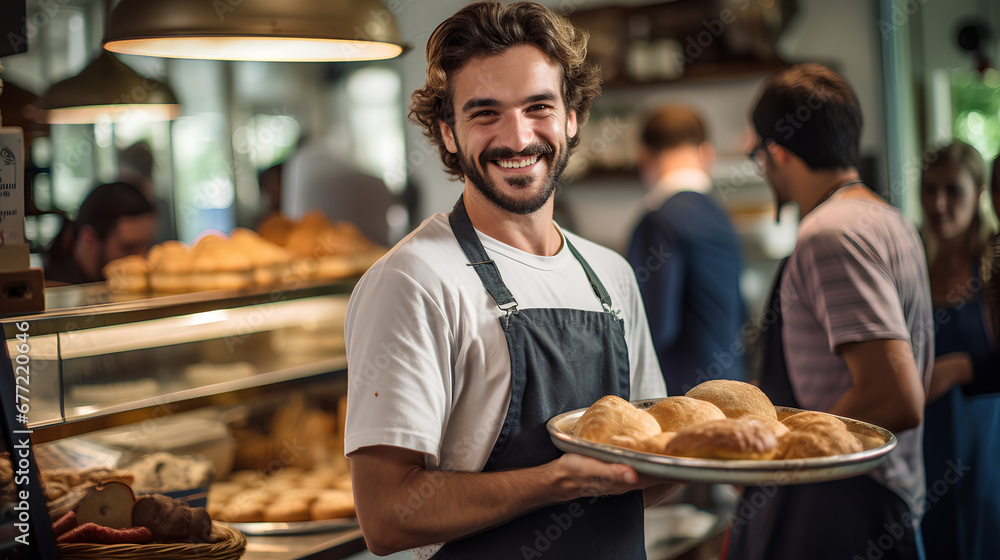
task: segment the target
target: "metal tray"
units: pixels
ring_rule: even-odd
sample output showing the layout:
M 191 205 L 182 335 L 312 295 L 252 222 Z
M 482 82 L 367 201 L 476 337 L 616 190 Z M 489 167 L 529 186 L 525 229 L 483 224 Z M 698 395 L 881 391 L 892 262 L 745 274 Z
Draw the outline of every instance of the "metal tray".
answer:
M 227 524 L 248 536 L 272 536 L 331 532 L 358 528 L 359 524 L 355 517 L 347 517 L 326 520 L 295 522 L 247 522 L 243 523 L 233 522 Z
M 629 464 L 641 473 L 660 478 L 686 482 L 719 483 L 741 485 L 786 485 L 823 482 L 861 475 L 879 466 L 897 443 L 895 436 L 883 428 L 853 419 L 836 416 L 848 425 L 849 430 L 869 438 L 871 445 L 862 452 L 825 457 L 789 460 L 722 460 L 673 457 L 646 453 L 594 442 L 572 436 L 570 432 L 587 408 L 583 408 L 557 415 L 548 421 L 547 429 L 554 445 L 562 451 L 576 453 L 608 462 Z M 631 402 L 638 408 L 646 410 L 662 398 Z M 786 407 L 776 407 L 779 419 L 802 410 Z

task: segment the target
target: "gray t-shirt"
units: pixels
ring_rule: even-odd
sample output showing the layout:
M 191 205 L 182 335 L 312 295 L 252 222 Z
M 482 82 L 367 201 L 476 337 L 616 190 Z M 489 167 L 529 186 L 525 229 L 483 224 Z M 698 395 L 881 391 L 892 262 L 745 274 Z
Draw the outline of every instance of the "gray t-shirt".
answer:
M 784 327 L 782 332 L 786 362 L 796 400 L 806 409 L 828 411 L 853 384 L 851 373 L 844 359 L 835 349 L 839 344 L 886 339 L 905 340 L 911 345 L 917 369 L 922 374 L 925 390 L 929 385 L 933 364 L 933 318 L 926 259 L 921 241 L 913 225 L 894 207 L 871 200 L 833 196 L 803 218 L 799 228 L 797 245 L 787 264 L 781 283 Z M 905 499 L 914 513 L 921 516 L 924 479 L 921 443 L 923 424 L 916 428 L 895 434 L 899 442 L 884 464 L 870 474 Z

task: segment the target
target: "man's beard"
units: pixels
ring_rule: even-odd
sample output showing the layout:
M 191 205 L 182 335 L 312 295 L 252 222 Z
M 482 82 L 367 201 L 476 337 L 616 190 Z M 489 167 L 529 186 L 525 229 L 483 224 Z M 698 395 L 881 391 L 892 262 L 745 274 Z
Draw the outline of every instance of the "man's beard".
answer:
M 563 144 L 564 148 L 549 165 L 549 171 L 544 180 L 542 189 L 534 197 L 522 199 L 509 196 L 502 191 L 485 171 L 492 161 L 503 159 L 511 159 L 538 155 L 539 159 L 555 154 L 555 149 L 550 145 L 539 142 L 532 143 L 519 153 L 507 148 L 490 148 L 480 154 L 478 163 L 467 157 L 456 140 L 456 148 L 462 173 L 473 185 L 477 190 L 502 209 L 508 212 L 521 215 L 531 214 L 541 208 L 551 197 L 568 162 L 569 150 L 565 148 L 569 142 L 567 137 L 567 144 Z M 534 174 L 524 174 L 505 178 L 506 183 L 514 187 L 524 187 L 530 184 L 535 178 Z

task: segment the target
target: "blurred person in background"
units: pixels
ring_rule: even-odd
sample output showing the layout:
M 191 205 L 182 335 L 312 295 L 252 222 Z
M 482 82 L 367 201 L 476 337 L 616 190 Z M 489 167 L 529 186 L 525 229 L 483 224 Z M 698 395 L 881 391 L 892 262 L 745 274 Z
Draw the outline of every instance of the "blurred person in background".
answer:
M 44 271 L 47 284 L 73 284 L 103 281 L 102 269 L 110 261 L 130 255 L 144 255 L 154 242 L 157 224 L 157 214 L 151 202 L 136 188 L 124 182 L 114 182 L 100 185 L 94 188 L 82 202 L 75 222 L 66 222 L 44 258 Z
M 642 182 L 648 191 L 644 203 L 648 211 L 634 228 L 627 256 L 636 273 L 659 362 L 670 395 L 682 395 L 699 383 L 717 378 L 745 380 L 741 327 L 747 316 L 740 289 L 742 254 L 739 239 L 725 212 L 712 198 L 712 180 L 708 173 L 715 159 L 715 151 L 707 136 L 703 120 L 689 107 L 670 105 L 654 110 L 646 119 L 641 133 L 640 170 Z
M 120 151 L 118 155 L 119 181 L 130 184 L 142 193 L 153 205 L 157 213 L 157 230 L 155 241 L 159 242 L 176 239 L 176 232 L 170 203 L 157 195 L 153 178 L 154 159 L 152 151 L 148 143 L 144 141 L 139 141 Z
M 292 219 L 299 219 L 310 210 L 319 210 L 331 222 L 344 221 L 353 223 L 371 241 L 384 246 L 392 245 L 387 211 L 396 203 L 396 198 L 381 179 L 361 170 L 342 155 L 345 151 L 335 138 L 321 137 L 303 141 L 282 165 L 279 210 Z
M 776 406 L 788 406 L 859 419 L 888 429 L 897 436 L 897 445 L 884 462 L 866 475 L 828 482 L 785 486 L 747 486 L 730 529 L 728 560 L 871 557 L 916 560 L 924 558 L 920 529 L 924 480 L 921 440 L 925 393 L 933 365 L 932 314 L 924 248 L 913 224 L 865 185 L 857 172 L 862 116 L 857 95 L 842 76 L 819 64 L 801 64 L 768 78 L 751 114 L 757 141 L 748 156 L 761 168 L 777 198 L 778 207 L 795 201 L 801 214 L 795 250 L 779 269 L 768 308 L 776 314 L 765 335 L 760 386 Z M 881 545 L 890 538 L 888 551 Z
M 935 362 L 925 415 L 924 456 L 928 495 L 937 497 L 923 517 L 922 527 L 928 559 L 1000 559 L 1000 478 L 995 470 L 1000 461 L 1000 383 L 1000 357 L 991 342 L 987 326 L 983 288 L 991 264 L 989 249 L 995 232 L 980 203 L 986 188 L 986 167 L 977 149 L 957 140 L 930 153 L 922 170 L 921 201 L 925 219 L 924 233 L 935 322 Z M 933 486 L 943 480 L 950 486 L 945 494 Z

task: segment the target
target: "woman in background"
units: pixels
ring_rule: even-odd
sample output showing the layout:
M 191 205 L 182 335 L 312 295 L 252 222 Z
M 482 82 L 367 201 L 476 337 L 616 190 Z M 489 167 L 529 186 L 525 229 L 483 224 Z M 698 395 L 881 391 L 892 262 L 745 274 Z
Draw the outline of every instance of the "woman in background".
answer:
M 927 490 L 922 528 L 928 559 L 1000 559 L 1000 479 L 992 469 L 1000 460 L 1000 394 L 996 393 L 1000 379 L 1000 366 L 987 326 L 983 286 L 990 269 L 992 234 L 985 215 L 980 212 L 980 200 L 986 187 L 985 165 L 979 151 L 964 142 L 955 141 L 935 152 L 923 169 L 921 200 L 925 216 L 924 235 L 927 252 L 932 300 L 935 308 L 935 365 L 925 413 L 924 453 Z

